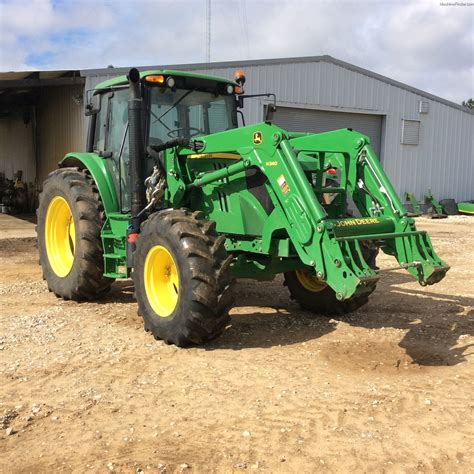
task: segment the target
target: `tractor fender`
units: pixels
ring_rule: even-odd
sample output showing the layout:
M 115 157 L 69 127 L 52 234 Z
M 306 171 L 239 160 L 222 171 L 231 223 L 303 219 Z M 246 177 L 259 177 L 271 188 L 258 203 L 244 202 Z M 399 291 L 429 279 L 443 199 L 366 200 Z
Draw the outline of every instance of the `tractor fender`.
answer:
M 104 209 L 107 215 L 112 212 L 119 212 L 119 202 L 112 178 L 105 164 L 104 160 L 94 153 L 68 153 L 59 163 L 59 167 L 72 167 L 76 166 L 82 169 L 86 169 L 89 171 L 97 186 Z

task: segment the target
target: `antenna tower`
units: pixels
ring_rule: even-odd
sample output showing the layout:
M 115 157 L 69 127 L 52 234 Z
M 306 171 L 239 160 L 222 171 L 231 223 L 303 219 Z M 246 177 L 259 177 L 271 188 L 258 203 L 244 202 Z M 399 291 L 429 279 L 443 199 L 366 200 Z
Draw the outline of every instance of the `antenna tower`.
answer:
M 206 62 L 210 62 L 211 37 L 211 0 L 206 0 Z

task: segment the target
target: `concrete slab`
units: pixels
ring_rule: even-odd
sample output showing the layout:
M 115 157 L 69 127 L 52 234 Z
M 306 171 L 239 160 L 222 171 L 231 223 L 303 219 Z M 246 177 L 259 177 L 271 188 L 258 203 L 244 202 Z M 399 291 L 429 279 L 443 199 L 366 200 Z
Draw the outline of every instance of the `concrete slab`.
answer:
M 26 215 L 16 216 L 4 214 L 0 214 L 0 240 L 5 239 L 27 239 L 36 238 L 36 230 L 35 232 L 36 218 L 34 215 Z

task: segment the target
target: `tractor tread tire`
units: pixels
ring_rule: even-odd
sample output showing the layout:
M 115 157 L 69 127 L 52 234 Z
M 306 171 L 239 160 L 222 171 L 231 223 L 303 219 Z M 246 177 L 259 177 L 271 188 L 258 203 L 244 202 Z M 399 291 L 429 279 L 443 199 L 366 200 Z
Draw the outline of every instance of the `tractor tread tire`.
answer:
M 143 223 L 137 240 L 132 275 L 135 286 L 135 292 L 138 303 L 138 314 L 143 318 L 145 330 L 151 332 L 155 338 L 182 347 L 204 343 L 213 339 L 221 334 L 230 321 L 229 310 L 233 304 L 232 291 L 232 280 L 229 266 L 230 260 L 224 247 L 225 238 L 215 233 L 215 225 L 201 218 L 202 212 L 192 212 L 185 209 L 166 209 L 153 214 Z M 154 245 L 162 245 L 171 252 L 178 268 L 180 285 L 178 303 L 170 317 L 159 317 L 153 310 L 149 304 L 144 285 L 144 266 L 147 253 Z
M 43 190 L 39 196 L 39 205 L 37 211 L 37 223 L 36 230 L 38 236 L 39 262 L 43 270 L 43 278 L 47 281 L 48 289 L 57 296 L 66 300 L 83 301 L 88 301 L 101 299 L 109 292 L 111 284 L 114 280 L 103 276 L 104 267 L 102 243 L 100 234 L 105 218 L 104 210 L 98 190 L 88 170 L 72 167 L 67 168 L 60 168 L 50 173 L 44 183 Z M 72 269 L 66 277 L 58 277 L 51 268 L 47 255 L 44 237 L 46 214 L 50 201 L 59 194 L 66 199 L 73 215 L 76 229 L 76 253 Z
M 288 289 L 290 293 L 290 298 L 298 302 L 301 308 L 318 314 L 330 316 L 339 316 L 353 312 L 369 302 L 368 294 L 354 296 L 346 300 L 341 301 L 337 299 L 334 290 L 328 286 L 323 290 L 316 293 L 312 293 L 303 287 L 293 272 L 287 272 L 285 275 L 284 284 Z
M 330 316 L 339 316 L 353 312 L 368 303 L 370 294 L 376 289 L 376 284 L 373 284 L 371 288 L 365 293 L 361 295 L 356 295 L 346 300 L 341 301 L 337 299 L 335 291 L 329 286 L 318 292 L 312 292 L 303 287 L 297 277 L 295 271 L 284 273 L 284 284 L 288 289 L 290 294 L 290 298 L 298 302 L 301 308 L 318 314 Z M 376 257 L 378 253 L 378 248 L 372 244 L 362 242 L 362 250 L 365 261 L 371 268 L 376 269 Z

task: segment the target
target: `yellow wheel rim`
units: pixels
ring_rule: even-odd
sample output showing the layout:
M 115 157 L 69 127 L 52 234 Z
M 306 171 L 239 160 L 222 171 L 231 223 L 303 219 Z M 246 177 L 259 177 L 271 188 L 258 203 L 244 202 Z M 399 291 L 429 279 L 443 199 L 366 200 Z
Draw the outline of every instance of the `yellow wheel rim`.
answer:
M 157 315 L 161 317 L 167 317 L 173 312 L 177 305 L 179 294 L 179 276 L 175 262 L 169 251 L 160 244 L 151 248 L 146 257 L 144 271 L 144 285 L 147 298 L 152 308 Z
M 319 292 L 325 289 L 328 285 L 323 281 L 318 279 L 315 275 L 311 275 L 300 270 L 296 270 L 296 277 L 303 287 L 309 291 L 314 292 Z
M 47 210 L 45 224 L 45 239 L 46 251 L 50 265 L 55 274 L 60 277 L 64 277 L 68 275 L 72 268 L 74 261 L 76 239 L 74 222 L 71 210 L 66 200 L 60 196 L 56 196 L 50 202 Z

